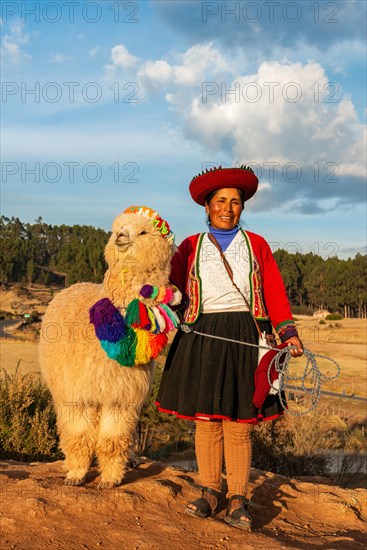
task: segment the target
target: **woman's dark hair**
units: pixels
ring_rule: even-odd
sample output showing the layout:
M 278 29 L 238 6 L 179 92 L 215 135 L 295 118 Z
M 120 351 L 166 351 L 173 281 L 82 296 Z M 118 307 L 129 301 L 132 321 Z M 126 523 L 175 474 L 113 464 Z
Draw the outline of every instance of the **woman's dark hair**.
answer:
M 212 191 L 206 195 L 205 200 L 205 204 L 209 205 L 211 200 L 219 190 L 220 189 Z M 237 189 L 239 194 L 242 206 L 244 209 L 245 197 L 243 190 Z

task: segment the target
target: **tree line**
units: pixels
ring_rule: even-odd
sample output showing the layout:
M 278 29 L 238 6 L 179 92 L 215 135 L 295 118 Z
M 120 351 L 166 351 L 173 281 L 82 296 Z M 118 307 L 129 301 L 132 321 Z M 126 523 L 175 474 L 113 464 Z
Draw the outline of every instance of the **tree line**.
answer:
M 311 252 L 306 254 L 297 253 L 291 254 L 282 249 L 275 251 L 274 256 L 279 266 L 292 307 L 294 312 L 305 313 L 309 309 L 313 311 L 317 309 L 324 309 L 341 314 L 345 317 L 354 317 L 367 318 L 367 255 L 358 254 L 352 259 L 343 260 L 335 256 L 325 259 Z
M 104 248 L 111 233 L 89 226 L 48 225 L 40 217 L 33 224 L 23 223 L 17 218 L 9 218 L 2 216 L 0 222 L 2 236 L 0 251 L 0 281 L 4 283 L 38 283 L 50 286 L 68 286 L 77 282 L 86 281 L 98 283 L 102 281 L 106 266 L 104 258 Z M 306 254 L 292 253 L 280 249 L 275 251 L 274 255 L 282 274 L 288 295 L 295 313 L 311 313 L 318 308 L 340 313 L 345 317 L 367 317 L 367 255 L 357 254 L 354 258 L 342 259 L 335 256 L 325 259 L 311 252 Z
M 2 235 L 0 251 L 0 280 L 5 283 L 38 283 L 48 285 L 68 286 L 77 282 L 86 281 L 98 283 L 102 281 L 106 266 L 104 258 L 104 248 L 107 242 L 109 235 L 106 231 L 89 226 L 75 225 L 71 226 L 63 225 L 57 226 L 44 223 L 42 218 L 38 218 L 34 224 L 23 223 L 17 218 L 7 218 L 1 215 L 0 226 Z

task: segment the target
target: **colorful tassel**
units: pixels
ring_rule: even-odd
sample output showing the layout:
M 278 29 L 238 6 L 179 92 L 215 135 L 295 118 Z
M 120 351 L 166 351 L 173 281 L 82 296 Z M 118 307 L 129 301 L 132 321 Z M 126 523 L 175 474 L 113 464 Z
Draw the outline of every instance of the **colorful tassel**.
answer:
M 148 333 L 149 343 L 150 354 L 153 359 L 157 357 L 164 347 L 167 345 L 168 339 L 167 335 L 165 333 L 161 333 L 154 335 Z
M 174 328 L 177 328 L 178 324 L 176 319 L 178 319 L 178 317 L 174 315 L 174 312 L 165 304 L 161 304 L 160 306 L 167 314 L 172 322 L 174 326 Z
M 116 359 L 118 363 L 122 366 L 130 367 L 135 364 L 136 351 L 137 343 L 137 339 L 135 331 L 130 327 L 127 332 L 126 336 L 120 343 L 120 353 Z
M 161 314 L 164 318 L 166 326 L 165 328 L 165 332 L 168 332 L 175 329 L 174 324 L 170 317 L 166 311 L 163 307 L 163 304 L 159 304 L 161 305 L 157 306 Z
M 140 326 L 139 307 L 140 303 L 138 299 L 135 299 L 131 301 L 127 307 L 126 312 L 125 319 L 126 323 L 132 326 Z
M 159 326 L 158 329 L 157 331 L 157 325 L 155 317 L 153 311 L 150 309 L 152 308 L 147 307 L 147 312 L 151 326 L 150 330 L 152 333 L 159 332 Z
M 170 310 L 171 315 L 174 317 L 175 321 L 174 320 L 176 328 L 180 325 L 181 321 L 177 313 L 175 312 L 177 311 Z
M 143 303 L 139 302 L 139 313 L 140 321 L 138 325 L 131 323 L 132 326 L 137 328 L 141 328 L 145 330 L 150 330 L 151 328 L 151 323 L 147 312 L 147 308 Z
M 106 353 L 109 358 L 115 360 L 117 360 L 121 350 L 121 343 L 119 342 L 115 343 L 105 340 L 101 340 L 100 342 L 103 349 Z
M 108 298 L 102 298 L 89 309 L 90 321 L 94 326 L 96 335 L 100 342 L 102 348 L 110 359 L 117 361 L 122 366 L 129 367 L 148 363 L 151 359 L 156 357 L 168 343 L 167 332 L 175 329 L 179 323 L 179 319 L 166 303 L 162 303 L 158 306 L 148 307 L 137 299 L 132 300 L 127 307 L 125 319 L 118 310 Z M 158 288 L 151 285 L 144 285 L 139 293 L 142 298 L 151 297 L 157 292 L 157 301 L 171 301 L 173 294 L 173 289 L 164 287 Z
M 127 327 L 124 319 L 118 310 L 107 297 L 100 300 L 90 308 L 89 312 L 90 314 L 90 322 L 94 324 L 96 335 L 98 339 L 116 343 L 126 335 Z
M 149 344 L 149 333 L 145 330 L 140 329 L 136 329 L 136 334 L 137 340 L 135 360 L 135 364 L 139 365 L 147 363 L 151 360 L 151 356 Z
M 166 323 L 164 318 L 160 312 L 158 308 L 158 307 L 155 306 L 151 308 L 153 312 L 156 320 L 157 325 L 158 324 L 160 332 L 165 332 L 166 328 Z
M 94 324 L 94 325 L 98 325 L 106 321 L 108 322 L 113 316 L 116 309 L 112 302 L 107 298 L 105 298 L 98 301 L 91 307 L 89 311 L 90 317 L 90 322 Z

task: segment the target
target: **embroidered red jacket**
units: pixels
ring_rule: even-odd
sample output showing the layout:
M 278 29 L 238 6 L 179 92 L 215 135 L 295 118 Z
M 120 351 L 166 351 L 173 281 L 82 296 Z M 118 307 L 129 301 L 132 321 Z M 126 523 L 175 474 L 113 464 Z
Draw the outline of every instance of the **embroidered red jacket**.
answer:
M 249 280 L 250 293 L 249 301 L 254 317 L 259 320 L 270 320 L 273 326 L 283 341 L 288 338 L 297 335 L 287 295 L 281 275 L 270 248 L 264 238 L 254 233 L 241 230 L 248 248 L 250 265 Z M 178 287 L 184 296 L 183 300 L 186 306 L 182 323 L 192 324 L 199 318 L 201 307 L 201 282 L 199 268 L 199 255 L 205 233 L 189 236 L 181 243 L 172 259 L 170 281 Z

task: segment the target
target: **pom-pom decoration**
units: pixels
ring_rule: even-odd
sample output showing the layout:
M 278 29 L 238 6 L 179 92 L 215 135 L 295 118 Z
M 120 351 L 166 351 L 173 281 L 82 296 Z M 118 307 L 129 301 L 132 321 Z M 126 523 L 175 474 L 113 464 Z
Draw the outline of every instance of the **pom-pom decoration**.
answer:
M 100 342 L 102 348 L 110 359 L 114 360 L 122 366 L 130 367 L 147 363 L 152 359 L 156 358 L 168 342 L 168 332 L 178 327 L 179 319 L 166 303 L 161 303 L 157 306 L 149 307 L 136 298 L 129 303 L 124 317 L 108 298 L 104 298 L 95 303 L 89 310 L 90 321 L 94 326 L 96 335 Z M 174 292 L 171 288 L 158 288 L 151 285 L 144 285 L 140 291 L 139 296 L 143 299 L 160 295 L 165 302 L 171 300 Z
M 166 295 L 166 288 L 164 287 L 160 287 L 159 290 L 158 294 L 156 298 L 156 302 L 160 303 L 163 302 L 164 299 Z
M 154 300 L 158 295 L 159 291 L 159 287 L 155 286 L 153 286 L 153 290 L 151 295 L 150 298 Z
M 173 293 L 171 300 L 169 300 L 168 304 L 171 306 L 175 306 L 181 303 L 182 295 L 178 288 L 176 286 L 172 286 L 171 288 Z
M 182 297 L 181 293 L 176 286 L 173 285 L 168 287 L 159 287 L 147 284 L 141 288 L 139 293 L 140 299 L 149 299 L 153 300 L 157 303 L 162 303 L 172 305 L 178 305 L 180 302 Z
M 173 293 L 171 289 L 167 287 L 164 299 L 163 300 L 162 299 L 163 303 L 168 304 L 171 300 L 173 296 Z
M 140 295 L 144 298 L 149 298 L 152 296 L 153 290 L 153 286 L 148 284 L 142 287 L 140 291 Z

